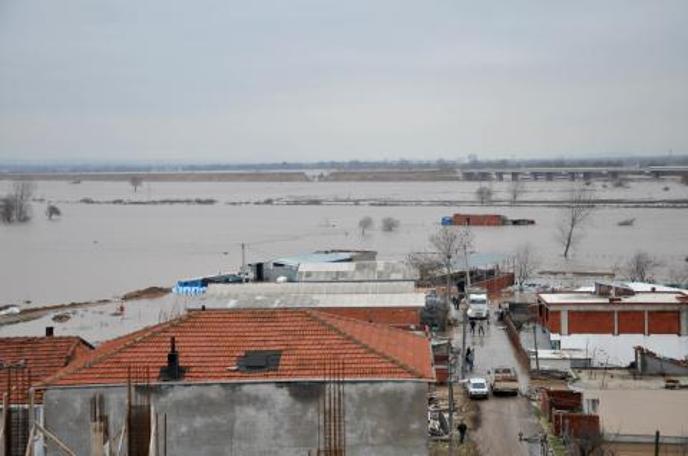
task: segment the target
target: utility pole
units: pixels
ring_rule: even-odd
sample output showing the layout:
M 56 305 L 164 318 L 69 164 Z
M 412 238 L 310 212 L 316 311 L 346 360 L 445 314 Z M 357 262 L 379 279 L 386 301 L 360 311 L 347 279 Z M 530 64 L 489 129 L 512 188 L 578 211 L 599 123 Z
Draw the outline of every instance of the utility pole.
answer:
M 654 454 L 655 456 L 659 456 L 659 448 L 660 436 L 660 432 L 658 429 L 655 434 L 654 447 Z
M 535 350 L 536 370 L 538 373 L 540 369 L 539 358 L 537 340 L 537 322 L 534 321 L 533 324 L 534 349 Z
M 453 438 L 454 424 L 453 416 L 454 418 L 454 407 L 453 384 L 453 371 L 452 366 L 453 362 L 452 357 L 452 347 L 451 340 L 450 338 L 448 349 L 448 409 L 449 417 L 448 421 L 449 431 L 449 435 L 448 456 L 453 456 L 453 450 L 454 442 Z
M 245 243 L 241 243 L 241 250 L 242 260 L 242 264 L 241 268 L 242 272 L 244 272 L 246 268 L 245 248 Z
M 453 456 L 453 429 L 454 425 L 453 420 L 454 404 L 453 387 L 452 351 L 452 338 L 450 336 L 448 346 L 448 401 L 449 417 L 448 422 L 449 430 L 449 434 L 448 456 Z M 447 311 L 450 311 L 452 305 L 451 298 L 451 254 L 446 254 L 446 263 L 447 269 L 445 297 Z
M 468 246 L 464 245 L 464 255 L 466 268 L 465 275 L 464 300 L 462 315 L 462 336 L 461 359 L 460 379 L 463 380 L 465 376 L 466 350 L 467 327 L 468 313 L 467 315 L 468 305 L 468 291 L 470 287 L 470 272 L 468 252 Z

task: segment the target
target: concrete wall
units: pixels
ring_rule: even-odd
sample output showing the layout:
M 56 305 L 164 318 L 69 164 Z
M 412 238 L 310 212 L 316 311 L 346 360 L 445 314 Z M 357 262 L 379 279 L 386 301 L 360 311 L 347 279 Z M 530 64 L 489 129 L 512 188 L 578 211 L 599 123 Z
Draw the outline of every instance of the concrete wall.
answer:
M 233 384 L 173 384 L 153 386 L 152 401 L 158 413 L 167 413 L 168 440 L 167 447 L 169 456 L 198 454 L 209 455 L 306 455 L 318 446 L 318 405 L 323 389 L 321 383 L 239 383 Z M 427 455 L 427 384 L 414 382 L 360 382 L 345 384 L 345 398 L 347 455 Z M 126 387 L 86 387 L 82 388 L 53 388 L 46 392 L 44 403 L 46 425 L 78 454 L 89 454 L 89 414 L 91 397 L 98 391 L 105 396 L 106 412 L 109 416 L 110 436 L 116 435 L 122 427 L 126 405 Z M 50 447 L 48 454 L 59 454 L 55 447 Z
M 657 334 L 648 336 L 637 334 L 608 335 L 604 334 L 574 334 L 572 335 L 562 335 L 560 339 L 560 349 L 574 349 L 587 350 L 588 355 L 592 358 L 593 365 L 597 366 L 607 363 L 611 365 L 624 367 L 635 360 L 634 346 L 642 346 L 660 355 L 672 358 L 683 359 L 688 351 L 688 337 L 682 336 Z

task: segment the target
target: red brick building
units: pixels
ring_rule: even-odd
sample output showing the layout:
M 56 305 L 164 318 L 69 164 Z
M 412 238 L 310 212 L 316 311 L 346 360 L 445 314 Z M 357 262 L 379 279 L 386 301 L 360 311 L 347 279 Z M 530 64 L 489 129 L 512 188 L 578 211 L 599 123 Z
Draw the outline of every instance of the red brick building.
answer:
M 630 363 L 633 359 L 633 348 L 636 343 L 649 347 L 667 356 L 683 358 L 688 351 L 688 293 L 678 290 L 671 292 L 645 291 L 637 291 L 632 287 L 621 284 L 606 284 L 598 283 L 592 291 L 568 293 L 542 293 L 538 295 L 538 317 L 541 324 L 550 331 L 554 345 L 560 342 L 560 348 L 575 348 L 590 349 L 592 345 L 601 348 L 613 359 L 621 349 L 625 353 L 618 358 Z

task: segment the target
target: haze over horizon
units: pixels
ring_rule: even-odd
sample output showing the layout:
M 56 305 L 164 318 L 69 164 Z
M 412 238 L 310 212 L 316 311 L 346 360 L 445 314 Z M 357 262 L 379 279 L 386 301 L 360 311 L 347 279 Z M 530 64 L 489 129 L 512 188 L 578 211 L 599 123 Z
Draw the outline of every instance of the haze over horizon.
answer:
M 680 0 L 557 3 L 532 0 L 493 6 L 462 2 L 342 2 L 297 0 L 289 3 L 270 1 L 253 4 L 231 1 L 121 3 L 108 0 L 96 4 L 82 0 L 60 3 L 43 0 L 7 0 L 0 5 L 0 161 L 158 161 L 250 163 L 338 160 L 455 159 L 475 153 L 480 159 L 564 158 L 601 156 L 685 154 L 688 150 L 688 2 Z

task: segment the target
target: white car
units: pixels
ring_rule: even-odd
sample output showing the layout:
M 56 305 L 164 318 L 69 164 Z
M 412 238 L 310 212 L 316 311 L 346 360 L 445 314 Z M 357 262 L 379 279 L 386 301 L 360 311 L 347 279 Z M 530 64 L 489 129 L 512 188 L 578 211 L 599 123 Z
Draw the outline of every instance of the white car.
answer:
M 475 377 L 468 379 L 467 388 L 469 398 L 473 399 L 478 398 L 483 398 L 487 399 L 489 396 L 489 387 L 488 383 L 486 379 L 481 377 Z

